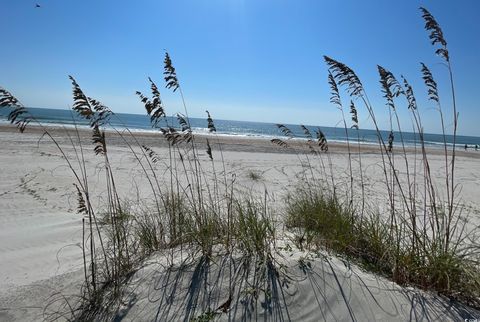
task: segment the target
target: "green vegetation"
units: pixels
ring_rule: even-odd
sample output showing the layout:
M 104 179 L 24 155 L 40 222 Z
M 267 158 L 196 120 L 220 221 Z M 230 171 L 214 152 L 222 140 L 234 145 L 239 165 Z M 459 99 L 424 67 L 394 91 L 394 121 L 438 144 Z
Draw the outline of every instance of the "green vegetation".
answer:
M 262 177 L 261 173 L 251 170 L 250 169 L 247 173 L 247 176 L 250 180 L 255 181 L 259 181 L 263 178 Z
M 363 218 L 357 215 L 339 202 L 334 196 L 326 194 L 321 190 L 298 189 L 288 202 L 286 224 L 288 228 L 297 232 L 296 240 L 298 248 L 316 252 L 320 249 L 327 249 L 356 262 L 368 270 L 379 273 L 393 280 L 401 285 L 412 285 L 428 290 L 432 290 L 473 303 L 480 297 L 480 271 L 474 249 L 459 247 L 460 240 L 456 240 L 456 244 L 446 250 L 439 240 L 432 240 L 430 235 L 419 232 L 412 232 L 408 221 L 392 227 L 388 221 L 377 213 L 368 214 Z M 412 247 L 412 239 L 417 240 L 416 247 Z

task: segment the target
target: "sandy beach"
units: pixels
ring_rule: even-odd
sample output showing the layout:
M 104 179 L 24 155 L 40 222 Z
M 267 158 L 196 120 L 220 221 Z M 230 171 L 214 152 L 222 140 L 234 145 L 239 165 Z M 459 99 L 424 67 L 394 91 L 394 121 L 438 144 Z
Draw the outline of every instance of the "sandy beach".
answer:
M 82 280 L 82 216 L 76 213 L 77 206 L 72 176 L 64 158 L 55 145 L 46 137 L 41 138 L 42 130 L 32 127 L 20 135 L 13 126 L 1 125 L 0 131 L 0 321 L 35 321 L 43 317 L 45 304 L 60 291 L 71 295 L 78 291 Z M 360 270 L 335 257 L 315 260 L 314 270 L 305 275 L 297 268 L 295 272 L 303 278 L 282 296 L 283 302 L 274 307 L 272 320 L 320 321 L 373 320 L 455 320 L 461 317 L 475 317 L 476 311 L 463 307 L 449 304 L 446 299 L 411 289 L 404 289 L 391 282 Z M 316 158 L 306 159 L 298 155 L 300 143 L 292 143 L 293 150 L 283 149 L 266 140 L 211 136 L 210 141 L 217 170 L 222 168 L 221 154 L 229 177 L 235 175 L 238 189 L 248 193 L 267 193 L 270 204 L 281 221 L 285 198 L 295 187 L 310 168 L 303 164 L 308 160 L 315 172 L 320 163 Z M 151 193 L 135 159 L 118 134 L 108 133 L 107 138 L 110 158 L 122 199 L 133 203 L 148 202 Z M 459 151 L 456 165 L 459 200 L 470 217 L 471 228 L 480 224 L 480 200 L 477 195 L 480 182 L 480 151 Z M 140 287 L 134 291 L 136 299 L 125 316 L 125 321 L 151 320 L 156 314 L 162 314 L 165 320 L 179 320 L 188 308 L 179 295 L 171 302 L 149 301 L 153 293 L 148 288 Z M 368 203 L 381 209 L 386 201 L 377 196 L 385 187 L 379 165 L 381 161 L 377 146 L 363 146 L 361 152 L 367 185 Z M 95 205 L 102 205 L 105 197 L 101 158 L 95 156 L 89 143 L 89 131 L 79 131 L 84 146 L 84 157 Z M 166 277 L 161 268 L 162 256 L 157 254 L 139 270 L 131 281 L 145 280 L 149 283 L 161 283 Z M 329 155 L 340 185 L 347 175 L 347 150 L 345 145 L 330 144 Z M 160 134 L 137 134 L 137 140 L 155 150 L 159 156 L 167 157 L 167 146 Z M 433 149 L 429 154 L 433 175 L 440 184 L 444 171 L 444 158 L 441 150 Z M 63 129 L 51 129 L 53 136 L 58 138 L 67 156 L 74 162 L 75 151 Z M 187 269 L 178 286 L 178 294 L 188 290 L 188 280 L 195 268 Z M 205 168 L 212 167 L 204 148 L 198 152 Z M 235 311 L 230 317 L 222 315 L 221 319 L 245 319 L 245 312 Z M 408 148 L 408 158 L 415 163 L 414 148 Z M 288 263 L 297 260 L 302 255 L 295 253 Z M 266 312 L 257 308 L 254 313 L 261 317 Z M 210 274 L 224 275 L 221 267 Z M 224 294 L 220 291 L 214 296 L 218 302 Z M 196 142 L 201 147 L 205 138 L 199 137 Z M 70 129 L 69 134 L 73 139 L 76 133 Z M 158 173 L 163 172 L 160 161 Z M 254 180 L 251 173 L 259 175 Z M 162 297 L 157 289 L 156 297 Z M 319 173 L 318 180 L 324 180 Z

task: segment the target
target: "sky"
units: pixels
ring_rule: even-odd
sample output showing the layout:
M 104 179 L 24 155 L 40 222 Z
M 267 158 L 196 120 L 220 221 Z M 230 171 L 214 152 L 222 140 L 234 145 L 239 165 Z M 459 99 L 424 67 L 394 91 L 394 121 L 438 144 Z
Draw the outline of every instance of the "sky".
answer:
M 377 66 L 382 65 L 399 77 L 403 75 L 412 83 L 422 113 L 426 132 L 440 133 L 441 129 L 439 115 L 433 103 L 428 101 L 420 70 L 420 61 L 428 65 L 439 83 L 442 108 L 446 118 L 447 132 L 452 130 L 452 103 L 447 70 L 431 45 L 418 8 L 423 5 L 434 15 L 442 27 L 447 41 L 453 67 L 459 115 L 459 134 L 480 136 L 479 117 L 480 65 L 478 61 L 480 50 L 480 0 L 440 1 L 414 1 L 347 0 L 341 1 L 307 0 L 139 0 L 135 1 L 91 0 L 0 0 L 1 20 L 0 85 L 13 93 L 27 106 L 66 109 L 72 105 L 71 88 L 67 75 L 73 75 L 87 95 L 99 100 L 116 112 L 143 114 L 144 109 L 134 91 L 149 92 L 148 76 L 152 78 L 161 89 L 163 101 L 168 114 L 184 111 L 179 95 L 163 87 L 163 61 L 165 50 L 169 52 L 181 83 L 190 117 L 205 117 L 207 108 L 214 118 L 221 119 L 329 126 L 340 126 L 341 112 L 329 103 L 330 94 L 323 54 L 349 65 L 360 77 L 372 103 L 382 128 L 389 129 L 388 109 L 381 94 Z M 412 128 L 405 101 L 400 98 L 397 109 L 405 131 Z M 372 123 L 365 109 L 358 103 L 360 128 L 372 128 Z M 350 98 L 344 94 L 342 98 L 347 112 Z

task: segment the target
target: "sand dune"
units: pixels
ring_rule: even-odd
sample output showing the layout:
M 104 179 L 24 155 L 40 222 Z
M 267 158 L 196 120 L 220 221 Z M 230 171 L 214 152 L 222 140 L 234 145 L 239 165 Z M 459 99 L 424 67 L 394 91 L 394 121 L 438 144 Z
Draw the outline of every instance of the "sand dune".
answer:
M 287 268 L 288 274 L 280 273 L 272 268 L 266 268 L 264 280 L 256 276 L 260 289 L 268 289 L 268 292 L 246 293 L 245 289 L 254 289 L 254 267 L 243 267 L 241 260 L 225 257 L 221 257 L 211 262 L 200 259 L 168 269 L 165 268 L 167 254 L 152 257 L 144 267 L 139 270 L 131 280 L 124 299 L 125 304 L 115 317 L 124 321 L 188 321 L 217 308 L 227 301 L 232 290 L 232 307 L 226 312 L 217 311 L 216 318 L 220 321 L 400 321 L 453 321 L 476 317 L 479 313 L 462 305 L 452 303 L 447 299 L 413 289 L 402 288 L 392 282 L 362 271 L 357 267 L 327 254 L 314 258 L 302 257 L 299 251 L 279 259 Z

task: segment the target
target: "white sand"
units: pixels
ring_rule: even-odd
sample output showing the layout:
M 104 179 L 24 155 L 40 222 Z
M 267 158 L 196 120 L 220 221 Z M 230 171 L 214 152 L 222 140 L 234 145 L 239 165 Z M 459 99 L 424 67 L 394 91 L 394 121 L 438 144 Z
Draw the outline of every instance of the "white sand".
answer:
M 61 155 L 53 144 L 45 138 L 38 144 L 39 132 L 33 131 L 21 134 L 2 126 L 0 134 L 0 321 L 36 321 L 42 317 L 44 307 L 55 291 L 63 290 L 70 295 L 78 292 L 82 277 L 82 254 L 81 250 L 82 218 L 76 212 L 76 197 L 71 173 Z M 320 321 L 343 320 L 454 320 L 464 316 L 480 318 L 480 315 L 457 312 L 455 307 L 447 308 L 440 298 L 420 292 L 402 289 L 394 284 L 354 268 L 349 268 L 337 259 L 315 259 L 311 272 L 304 274 L 299 270 L 295 256 L 287 262 L 301 278 L 287 293 L 267 320 Z M 236 145 L 226 141 L 224 155 L 228 172 L 236 174 L 238 185 L 246 190 L 262 193 L 267 189 L 269 198 L 281 214 L 283 200 L 288 190 L 292 190 L 302 177 L 303 169 L 296 154 L 259 152 L 263 147 L 255 140 Z M 157 312 L 161 314 L 159 320 L 183 320 L 184 314 L 199 315 L 206 304 L 199 305 L 197 310 L 186 312 L 184 300 L 192 274 L 191 270 L 181 276 L 176 297 L 170 302 L 150 301 L 151 295 L 161 299 L 160 289 L 152 291 L 148 283 L 164 279 L 166 275 L 155 263 L 163 259 L 158 255 L 133 278 L 147 282 L 134 291 L 135 299 L 124 320 L 152 320 Z M 151 195 L 139 168 L 126 147 L 117 141 L 109 150 L 118 186 L 122 196 L 135 201 L 139 199 L 148 200 Z M 460 154 L 457 160 L 457 180 L 462 204 L 466 205 L 474 225 L 479 223 L 480 203 L 478 189 L 480 182 L 480 151 Z M 381 209 L 386 201 L 375 197 L 385 186 L 379 165 L 382 159 L 373 151 L 362 156 L 365 178 L 368 183 L 369 203 Z M 104 175 L 101 171 L 101 158 L 94 156 L 89 145 L 85 153 L 93 195 L 98 197 L 93 203 L 102 204 Z M 346 153 L 338 153 L 331 147 L 331 156 L 336 172 L 345 175 L 347 170 Z M 440 188 L 444 163 L 442 155 L 435 153 L 430 158 L 432 170 Z M 240 308 L 230 318 L 246 317 L 246 311 Z M 165 148 L 150 144 L 159 155 L 166 155 Z M 211 301 L 221 302 L 225 295 L 220 290 Z M 261 175 L 256 182 L 248 177 L 249 170 Z M 254 311 L 262 321 L 264 312 L 259 305 Z M 74 150 L 66 145 L 67 154 L 72 158 Z M 215 158 L 219 161 L 218 152 L 213 144 Z M 222 166 L 217 161 L 216 170 Z M 208 158 L 202 150 L 202 158 Z M 211 165 L 206 161 L 206 170 Z
M 118 315 L 124 321 L 187 321 L 200 316 L 209 310 L 215 310 L 229 298 L 229 290 L 233 289 L 232 304 L 228 312 L 217 315 L 218 321 L 407 321 L 462 321 L 466 318 L 478 316 L 477 312 L 460 305 L 453 305 L 447 300 L 440 297 L 413 289 L 400 287 L 394 283 L 362 271 L 355 266 L 331 256 L 326 255 L 309 260 L 311 267 L 301 266 L 299 252 L 294 252 L 279 260 L 288 267 L 288 274 L 276 276 L 273 270 L 267 271 L 266 280 L 261 280 L 260 288 L 268 291 L 266 297 L 265 292 L 259 291 L 257 299 L 253 294 L 244 291 L 253 289 L 253 270 L 244 269 L 239 261 L 230 261 L 225 257 L 217 259 L 209 265 L 199 260 L 166 270 L 165 265 L 165 258 L 168 254 L 153 256 L 145 266 L 137 272 L 130 282 L 122 309 Z M 234 288 L 230 284 L 230 280 L 234 280 Z

